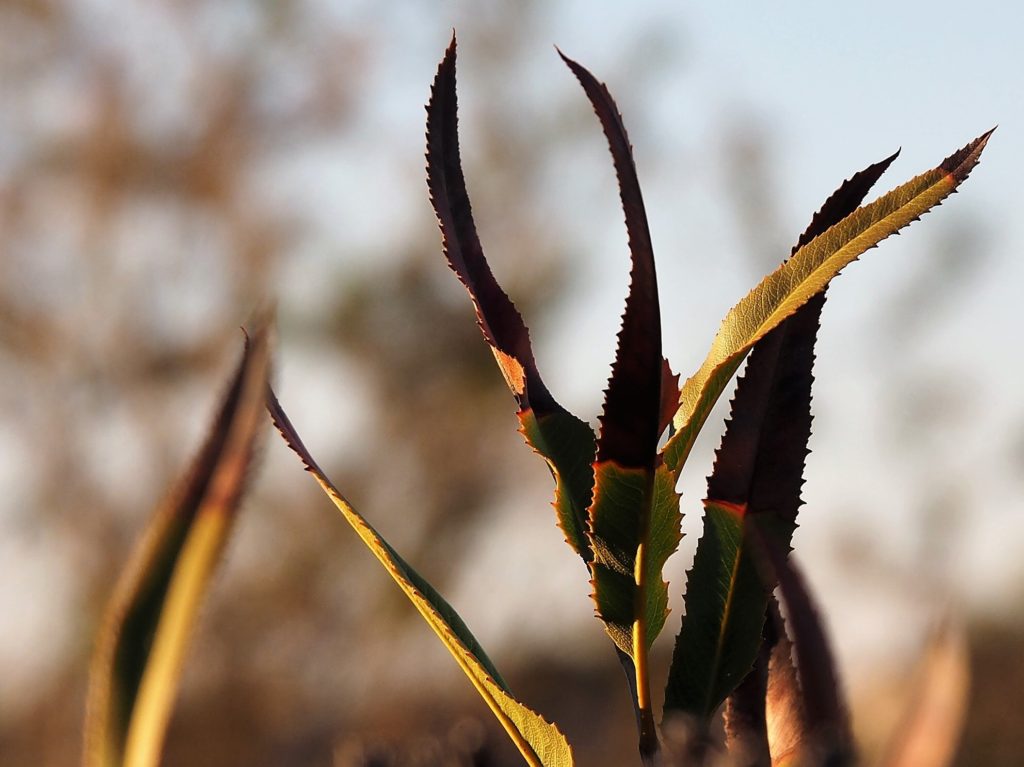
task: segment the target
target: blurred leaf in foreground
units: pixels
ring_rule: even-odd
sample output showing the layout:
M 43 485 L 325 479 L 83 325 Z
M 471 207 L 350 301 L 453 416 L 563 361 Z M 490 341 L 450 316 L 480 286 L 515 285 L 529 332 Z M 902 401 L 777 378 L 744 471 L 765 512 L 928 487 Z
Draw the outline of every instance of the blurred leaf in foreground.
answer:
M 147 767 L 158 764 L 190 634 L 201 602 L 231 531 L 253 462 L 256 439 L 264 419 L 263 406 L 269 363 L 269 329 L 263 319 L 245 346 L 243 356 L 205 443 L 188 475 L 158 510 L 119 581 L 111 599 L 92 663 L 87 708 L 84 763 L 87 767 Z
M 779 600 L 785 612 L 785 623 L 775 609 L 777 643 L 773 649 L 769 669 L 766 717 L 769 723 L 773 765 L 845 767 L 854 763 L 854 751 L 848 712 L 843 699 L 842 688 L 830 644 L 813 598 L 787 549 L 776 540 L 771 530 L 762 530 L 755 520 L 750 532 L 760 570 L 768 584 L 778 584 Z M 785 747 L 785 753 L 777 753 L 779 747 Z

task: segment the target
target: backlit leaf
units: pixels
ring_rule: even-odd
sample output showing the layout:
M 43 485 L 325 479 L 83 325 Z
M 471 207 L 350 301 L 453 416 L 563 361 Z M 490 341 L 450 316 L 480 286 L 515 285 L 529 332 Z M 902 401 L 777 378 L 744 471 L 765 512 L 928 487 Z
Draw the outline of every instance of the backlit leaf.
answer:
M 533 449 L 547 461 L 556 484 L 554 505 L 558 521 L 570 546 L 585 560 L 589 561 L 585 513 L 590 503 L 595 437 L 589 425 L 569 413 L 555 401 L 542 380 L 535 361 L 527 329 L 516 307 L 498 284 L 486 260 L 476 229 L 461 164 L 458 133 L 456 81 L 456 42 L 454 37 L 437 71 L 427 108 L 427 176 L 431 199 L 442 234 L 445 255 L 451 268 L 469 292 L 476 311 L 477 321 L 507 383 L 517 401 L 520 430 Z
M 658 428 L 659 435 L 664 433 L 672 424 L 673 418 L 677 409 L 680 395 L 679 374 L 673 372 L 667 359 L 662 362 L 661 404 Z
M 776 643 L 772 621 L 765 621 L 761 645 L 752 669 L 727 699 L 723 714 L 727 749 L 737 765 L 748 767 L 768 767 L 772 764 L 767 723 L 767 713 L 768 681 L 772 651 Z
M 762 651 L 769 654 L 767 685 L 765 700 L 765 721 L 771 764 L 775 767 L 804 765 L 805 742 L 811 731 L 804 706 L 804 700 L 793 659 L 793 646 L 787 634 L 777 601 L 773 597 L 769 604 L 769 618 L 766 622 L 765 645 Z
M 607 88 L 582 66 L 562 54 L 563 60 L 580 82 L 597 115 L 609 145 L 616 172 L 628 235 L 631 258 L 630 287 L 619 333 L 616 356 L 606 392 L 594 471 L 593 500 L 589 510 L 594 594 L 598 614 L 617 647 L 631 657 L 635 664 L 637 705 L 640 716 L 640 751 L 648 759 L 658 748 L 651 705 L 646 653 L 664 624 L 667 614 L 667 585 L 662 578 L 662 568 L 680 541 L 680 514 L 672 476 L 656 456 L 662 425 L 662 385 L 672 377 L 662 356 L 660 312 L 654 258 L 647 219 L 628 136 L 616 106 Z
M 158 764 L 189 637 L 200 605 L 231 530 L 251 466 L 257 434 L 262 423 L 269 354 L 266 324 L 262 323 L 249 343 L 201 452 L 180 485 L 157 510 L 129 564 L 122 573 L 107 610 L 92 663 L 85 733 L 85 764 L 89 767 L 148 767 Z
M 817 293 L 843 268 L 869 249 L 917 219 L 955 191 L 975 166 L 993 131 L 989 131 L 946 159 L 938 167 L 915 178 L 849 215 L 799 249 L 784 265 L 768 276 L 727 314 L 705 360 L 697 372 L 684 384 L 674 422 L 677 430 L 663 450 L 664 460 L 678 477 L 700 429 L 714 404 L 752 346 Z
M 272 392 L 268 392 L 267 404 L 274 422 L 288 445 L 297 455 L 347 521 L 397 584 L 445 646 L 486 703 L 528 763 L 538 767 L 568 767 L 574 763 L 571 750 L 564 737 L 555 726 L 516 700 L 490 660 L 468 628 L 452 607 L 403 559 L 351 505 L 326 476 L 309 453 Z
M 709 481 L 703 532 L 688 579 L 682 628 L 676 643 L 666 691 L 666 710 L 681 710 L 706 721 L 749 672 L 762 644 L 762 629 L 769 594 L 749 550 L 746 527 L 751 515 L 768 516 L 777 535 L 788 546 L 796 521 L 811 423 L 810 409 L 814 344 L 825 296 L 822 291 L 755 344 L 733 400 L 731 416 Z M 800 239 L 793 252 L 854 210 L 896 155 L 854 174 L 827 200 Z
M 779 597 L 786 614 L 786 628 L 793 652 L 792 659 L 800 689 L 803 732 L 793 734 L 791 739 L 799 745 L 782 760 L 773 755 L 773 762 L 788 765 L 819 764 L 840 767 L 853 763 L 853 746 L 848 713 L 843 699 L 841 686 L 830 646 L 816 607 L 802 576 L 788 555 L 787 547 L 778 540 L 771 531 L 762 529 L 757 518 L 751 526 L 751 536 L 767 583 L 777 583 Z

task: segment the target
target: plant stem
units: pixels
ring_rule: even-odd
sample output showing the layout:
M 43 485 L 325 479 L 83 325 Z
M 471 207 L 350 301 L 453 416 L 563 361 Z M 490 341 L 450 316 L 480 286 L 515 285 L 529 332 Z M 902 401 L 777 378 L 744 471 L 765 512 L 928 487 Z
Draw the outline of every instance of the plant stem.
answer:
M 636 676 L 636 690 L 639 721 L 639 749 L 643 763 L 649 767 L 654 764 L 659 748 L 659 743 L 652 709 L 648 668 L 648 656 L 646 638 L 646 628 L 644 620 L 635 620 L 633 627 L 633 641 Z
M 650 472 L 644 505 L 645 512 L 642 516 L 642 528 L 634 566 L 634 576 L 637 586 L 634 598 L 634 615 L 632 643 L 636 678 L 636 692 L 639 721 L 639 750 L 644 764 L 649 766 L 655 764 L 659 746 L 658 734 L 654 720 L 650 689 L 648 662 L 648 645 L 646 613 L 647 549 L 646 541 L 649 535 L 651 508 L 654 481 L 653 472 Z

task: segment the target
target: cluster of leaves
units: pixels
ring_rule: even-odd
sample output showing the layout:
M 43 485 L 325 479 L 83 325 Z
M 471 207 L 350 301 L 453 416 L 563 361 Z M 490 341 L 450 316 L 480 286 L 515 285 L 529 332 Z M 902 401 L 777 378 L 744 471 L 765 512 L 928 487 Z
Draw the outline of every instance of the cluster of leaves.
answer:
M 518 405 L 521 434 L 547 463 L 555 483 L 554 507 L 566 541 L 590 572 L 596 610 L 625 672 L 636 717 L 640 757 L 647 764 L 671 760 L 700 765 L 707 757 L 713 720 L 725 704 L 727 749 L 736 764 L 847 764 L 854 758 L 849 726 L 826 639 L 804 582 L 789 559 L 810 432 L 813 350 L 828 283 L 843 267 L 951 195 L 977 163 L 990 131 L 935 167 L 861 208 L 869 189 L 896 158 L 895 154 L 853 175 L 825 202 L 787 258 L 727 314 L 703 364 L 682 386 L 662 355 L 659 299 L 651 240 L 630 144 L 620 115 L 606 87 L 572 59 L 562 57 L 589 98 L 612 152 L 629 239 L 631 282 L 598 432 L 557 403 L 540 376 L 525 323 L 487 265 L 475 225 L 461 165 L 457 130 L 456 51 L 454 38 L 437 72 L 427 110 L 427 174 L 448 263 L 471 295 L 479 326 Z M 454 657 L 529 764 L 564 767 L 574 763 L 571 747 L 558 729 L 519 701 L 456 612 L 352 506 L 317 464 L 266 383 L 269 354 L 265 321 L 254 332 L 198 462 L 178 492 L 160 509 L 115 595 L 95 659 L 86 738 L 88 766 L 157 764 L 187 638 L 205 586 L 229 533 L 252 456 L 264 401 L 281 435 Z M 648 654 L 668 615 L 668 587 L 662 569 L 682 538 L 677 482 L 698 433 L 744 359 L 748 364 L 736 387 L 731 414 L 708 484 L 703 531 L 687 581 L 684 613 L 665 687 L 663 725 L 679 717 L 694 726 L 685 752 L 666 753 L 652 701 Z M 907 763 L 898 747 L 891 764 Z

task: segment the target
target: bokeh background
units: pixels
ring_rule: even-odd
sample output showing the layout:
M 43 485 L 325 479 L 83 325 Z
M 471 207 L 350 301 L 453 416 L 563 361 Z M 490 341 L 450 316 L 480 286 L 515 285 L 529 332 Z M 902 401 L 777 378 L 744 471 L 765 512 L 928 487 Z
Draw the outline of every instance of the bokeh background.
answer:
M 667 355 L 684 376 L 697 367 L 725 311 L 781 258 L 823 200 L 850 173 L 903 147 L 880 192 L 929 167 L 997 122 L 1001 125 L 964 192 L 847 270 L 831 291 L 818 346 L 815 427 L 797 552 L 827 615 L 867 756 L 893 731 L 923 639 L 942 614 L 968 631 L 974 680 L 960 764 L 1019 765 L 1024 759 L 1020 712 L 1024 706 L 1024 382 L 1019 305 L 1024 282 L 1022 12 L 1013 2 L 907 2 L 727 4 L 548 2 L 127 2 L 123 0 L 8 0 L 0 6 L 0 764 L 65 765 L 78 761 L 87 662 L 104 599 L 150 511 L 194 451 L 241 345 L 239 328 L 265 300 L 278 302 L 276 377 L 281 398 L 321 465 L 406 558 L 450 597 L 522 698 L 562 724 L 585 764 L 631 763 L 635 748 L 625 685 L 592 612 L 586 575 L 554 527 L 547 468 L 520 443 L 512 401 L 474 324 L 467 296 L 444 265 L 423 179 L 423 102 L 453 27 L 458 29 L 463 156 L 480 232 L 497 275 L 527 317 L 547 383 L 568 408 L 595 422 L 626 288 L 628 256 L 613 174 L 599 127 L 554 43 L 610 84 L 632 136 L 659 260 Z M 261 470 L 197 632 L 170 735 L 167 765 L 517 764 L 516 756 L 454 664 L 280 442 L 269 433 Z M 700 530 L 701 498 L 724 413 L 715 413 L 682 481 L 685 543 L 668 565 L 675 610 L 655 653 L 663 666 L 677 628 L 684 575 Z

